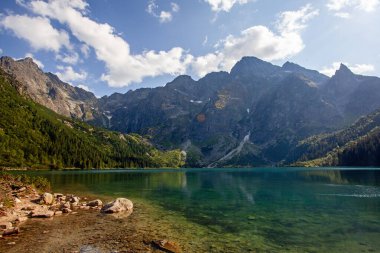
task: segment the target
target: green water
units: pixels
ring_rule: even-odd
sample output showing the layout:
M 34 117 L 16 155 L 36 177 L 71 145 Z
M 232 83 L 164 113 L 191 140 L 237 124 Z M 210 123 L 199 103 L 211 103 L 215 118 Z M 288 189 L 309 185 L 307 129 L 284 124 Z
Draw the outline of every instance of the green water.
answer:
M 172 227 L 167 230 L 168 235 L 187 243 L 189 251 L 220 252 L 380 252 L 380 169 L 322 169 L 281 168 L 277 169 L 196 169 L 178 170 L 122 171 L 118 170 L 103 171 L 33 172 L 51 179 L 54 191 L 84 194 L 94 194 L 106 198 L 127 197 L 136 202 L 142 201 L 161 211 L 151 211 L 152 216 L 160 214 L 160 219 L 154 219 L 158 228 Z

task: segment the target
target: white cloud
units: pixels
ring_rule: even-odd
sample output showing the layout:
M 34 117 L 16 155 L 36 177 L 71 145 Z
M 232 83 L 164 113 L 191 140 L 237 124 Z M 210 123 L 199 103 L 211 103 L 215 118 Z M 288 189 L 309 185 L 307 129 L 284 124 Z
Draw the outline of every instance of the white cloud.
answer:
M 172 21 L 173 17 L 173 15 L 172 13 L 178 12 L 180 9 L 179 5 L 173 2 L 170 4 L 171 8 L 171 11 L 160 11 L 159 15 L 157 12 L 157 11 L 159 7 L 158 6 L 155 0 L 150 0 L 146 9 L 146 11 L 154 17 L 158 18 L 160 23 L 166 23 Z
M 347 19 L 351 18 L 351 14 L 347 12 L 336 12 L 334 15 L 341 18 Z
M 178 12 L 180 9 L 179 5 L 176 3 L 172 2 L 171 5 L 172 11 L 174 12 Z
M 211 6 L 212 11 L 217 12 L 223 11 L 228 12 L 230 11 L 235 4 L 238 4 L 243 5 L 253 0 L 203 0 L 206 2 Z
M 62 72 L 57 72 L 55 73 L 61 80 L 65 82 L 78 81 L 84 80 L 87 78 L 87 74 L 85 71 L 75 72 L 71 66 L 59 66 L 61 65 L 57 66 L 57 69 L 61 71 Z
M 56 59 L 64 63 L 65 63 L 73 65 L 77 64 L 79 60 L 79 55 L 75 52 L 70 55 L 66 54 L 60 55 L 62 54 L 57 54 L 56 57 Z
M 318 10 L 314 9 L 311 5 L 307 5 L 296 11 L 290 11 L 284 12 L 279 15 L 279 19 L 277 23 L 277 33 L 272 31 L 264 26 L 253 26 L 243 31 L 237 36 L 230 35 L 216 45 L 217 51 L 206 55 L 195 58 L 192 65 L 193 71 L 200 76 L 212 71 L 224 70 L 229 71 L 236 62 L 244 56 L 255 56 L 268 61 L 283 59 L 297 54 L 303 50 L 304 44 L 301 35 L 301 31 L 305 28 L 308 21 L 319 14 Z
M 208 36 L 206 35 L 202 43 L 203 46 L 206 46 L 208 42 Z
M 376 10 L 379 5 L 380 7 L 380 0 L 328 0 L 327 4 L 326 5 L 329 10 L 335 12 L 335 14 L 334 15 L 342 18 L 346 18 L 350 17 L 350 13 L 347 11 L 350 11 L 354 9 L 356 9 L 367 12 L 372 12 Z
M 358 3 L 359 1 L 357 8 L 361 9 L 362 10 L 367 12 L 371 12 L 375 10 L 380 4 L 380 0 L 359 0 Z
M 161 12 L 159 16 L 159 19 L 161 23 L 163 23 L 170 22 L 172 19 L 172 14 L 170 12 L 162 11 Z
M 354 73 L 357 74 L 367 74 L 375 71 L 375 67 L 373 65 L 369 64 L 356 64 L 352 65 L 348 63 L 342 63 L 345 65 Z M 320 72 L 330 77 L 334 75 L 337 69 L 338 70 L 340 67 L 341 63 L 339 62 L 335 62 L 329 67 L 324 67 Z
M 63 47 L 71 49 L 71 47 L 69 39 L 69 35 L 64 31 L 60 31 L 54 28 L 50 23 L 49 19 L 42 17 L 32 17 L 20 15 L 10 15 L 4 17 L 0 19 L 0 25 L 7 29 L 12 30 L 16 37 L 23 39 L 29 42 L 34 49 L 39 50 L 39 49 L 57 52 Z
M 44 68 L 44 64 L 40 61 L 35 58 L 33 54 L 29 53 L 25 54 L 25 57 L 28 57 L 33 59 L 33 63 L 34 61 L 38 66 L 41 70 L 42 69 Z
M 3 54 L 3 51 L 0 47 L 0 54 Z
M 83 44 L 80 49 L 82 53 L 85 58 L 88 58 L 90 51 L 90 47 L 88 45 L 84 44 Z
M 86 91 L 91 91 L 89 87 L 88 86 L 83 84 L 80 84 L 76 86 Z
M 129 44 L 115 33 L 114 28 L 106 23 L 102 24 L 92 20 L 85 15 L 87 5 L 80 0 L 73 1 L 65 0 L 52 0 L 47 2 L 36 0 L 30 2 L 28 6 L 34 13 L 58 20 L 61 23 L 67 25 L 71 32 L 78 40 L 94 49 L 97 59 L 103 61 L 106 66 L 107 72 L 103 74 L 101 78 L 111 86 L 116 87 L 121 87 L 126 86 L 133 82 L 141 82 L 144 77 L 152 77 L 165 74 L 177 75 L 185 73 L 187 65 L 191 62 L 192 57 L 186 54 L 182 48 L 176 47 L 168 51 L 161 51 L 157 52 L 152 50 L 135 55 L 131 54 Z

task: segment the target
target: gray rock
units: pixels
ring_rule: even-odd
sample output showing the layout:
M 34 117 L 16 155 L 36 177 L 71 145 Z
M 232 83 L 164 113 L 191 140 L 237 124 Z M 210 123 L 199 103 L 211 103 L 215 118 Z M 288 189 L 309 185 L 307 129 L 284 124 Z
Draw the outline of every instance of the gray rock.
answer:
M 0 229 L 9 229 L 13 227 L 12 223 L 10 222 L 1 222 L 0 225 Z
M 42 200 L 44 203 L 49 205 L 53 203 L 54 199 L 53 195 L 49 193 L 44 193 L 42 196 Z
M 48 210 L 46 208 L 40 207 L 41 208 L 37 208 L 31 212 L 31 217 L 34 218 L 49 218 L 54 216 L 54 211 Z
M 133 203 L 129 199 L 123 198 L 117 198 L 116 200 L 108 203 L 101 209 L 101 212 L 106 213 L 116 213 L 128 211 L 128 212 L 132 212 L 133 210 Z
M 91 200 L 88 204 L 87 202 L 87 206 L 94 207 L 98 206 L 102 206 L 103 204 L 101 200 L 97 199 L 92 201 Z
M 19 232 L 19 228 L 17 227 L 14 228 L 6 229 L 2 231 L 2 236 L 7 236 L 15 234 L 18 234 Z

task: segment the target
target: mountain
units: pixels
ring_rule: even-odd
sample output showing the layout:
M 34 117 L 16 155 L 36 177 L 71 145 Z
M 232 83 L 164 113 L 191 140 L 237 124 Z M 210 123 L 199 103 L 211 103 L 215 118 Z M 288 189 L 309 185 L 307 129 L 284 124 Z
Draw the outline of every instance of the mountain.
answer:
M 329 80 L 325 75 L 286 63 L 283 68 L 253 57 L 243 57 L 232 69 L 230 73 L 224 72 L 211 73 L 197 81 L 188 76 L 179 76 L 165 86 L 152 89 L 140 89 L 122 94 L 115 94 L 101 98 L 98 106 L 105 112 L 104 117 L 89 121 L 93 124 L 105 126 L 113 130 L 127 133 L 132 132 L 151 136 L 154 143 L 162 149 L 182 148 L 188 152 L 188 166 L 244 166 L 269 165 L 279 163 L 287 154 L 287 150 L 300 140 L 313 134 L 335 130 L 337 123 L 343 120 L 340 114 L 335 107 L 323 100 L 319 86 L 323 80 Z
M 373 113 L 362 117 L 350 127 L 331 133 L 314 136 L 302 141 L 293 149 L 289 158 L 288 163 L 294 163 L 295 165 L 310 166 L 380 166 L 380 110 L 378 110 Z
M 48 168 L 95 168 L 138 167 L 178 167 L 182 165 L 182 153 L 177 150 L 166 152 L 160 152 L 140 136 L 135 134 L 127 135 L 93 127 L 79 121 L 59 115 L 47 108 L 36 103 L 29 98 L 19 94 L 18 90 L 23 89 L 24 85 L 11 76 L 0 69 L 0 167 L 19 167 Z
M 310 70 L 291 62 L 288 62 L 287 60 L 287 62 L 283 64 L 282 68 L 284 71 L 288 71 L 294 73 L 300 74 L 304 76 L 308 79 L 311 80 L 317 84 L 322 84 L 326 82 L 329 78 L 315 70 Z
M 302 153 L 302 142 L 313 136 L 335 132 L 351 125 L 360 117 L 369 114 L 380 107 L 380 78 L 356 75 L 342 64 L 339 70 L 330 78 L 314 70 L 307 69 L 294 63 L 287 62 L 280 67 L 254 57 L 244 57 L 228 72 L 213 72 L 196 81 L 189 76 L 181 75 L 162 87 L 131 90 L 124 94 L 117 93 L 97 99 L 92 95 L 62 82 L 48 73 L 44 73 L 31 63 L 21 63 L 29 60 L 13 61 L 13 65 L 21 64 L 27 69 L 17 72 L 17 68 L 4 68 L 21 80 L 28 80 L 21 83 L 24 93 L 39 103 L 46 105 L 47 101 L 53 104 L 49 108 L 63 115 L 81 119 L 92 125 L 127 134 L 136 133 L 147 138 L 160 150 L 182 149 L 187 152 L 187 166 L 195 167 L 242 166 L 264 166 L 291 163 L 299 159 L 295 154 Z M 46 91 L 47 87 L 60 91 L 71 99 L 54 98 L 47 92 L 36 92 L 40 86 Z M 30 79 L 35 80 L 35 76 L 48 78 L 49 82 L 37 82 L 30 84 Z M 77 112 L 70 109 L 75 107 L 82 109 Z M 66 108 L 65 112 L 60 111 L 61 106 Z M 37 88 L 33 89 L 28 87 L 35 84 Z M 78 93 L 69 93 L 72 88 Z M 69 105 L 64 103 L 69 100 Z
M 0 57 L 0 67 L 7 73 L 15 77 L 20 82 L 19 92 L 28 96 L 38 103 L 51 109 L 59 114 L 66 116 L 86 120 L 93 119 L 93 111 L 96 106 L 97 100 L 94 94 L 77 87 L 75 87 L 63 82 L 55 75 L 51 73 L 45 73 L 39 69 L 36 63 L 30 58 L 15 60 L 9 57 Z
M 353 121 L 359 117 L 370 113 L 379 108 L 380 108 L 380 78 L 353 74 L 350 69 L 342 63 L 340 67 L 336 72 L 334 76 L 321 88 L 321 92 L 325 100 L 328 101 L 334 105 L 344 117 L 348 121 Z

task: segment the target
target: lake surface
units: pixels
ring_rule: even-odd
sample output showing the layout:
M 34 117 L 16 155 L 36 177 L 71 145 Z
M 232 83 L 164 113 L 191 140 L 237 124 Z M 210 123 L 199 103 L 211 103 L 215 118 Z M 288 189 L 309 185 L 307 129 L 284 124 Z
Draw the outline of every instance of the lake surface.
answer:
M 197 169 L 175 170 L 141 170 L 135 171 L 125 170 L 89 171 L 34 172 L 29 173 L 46 177 L 52 182 L 53 190 L 57 192 L 97 195 L 105 199 L 125 197 L 149 207 L 148 215 L 154 216 L 151 225 L 167 232 L 168 237 L 178 240 L 195 252 L 380 252 L 380 169 L 321 169 L 286 168 L 266 169 Z

